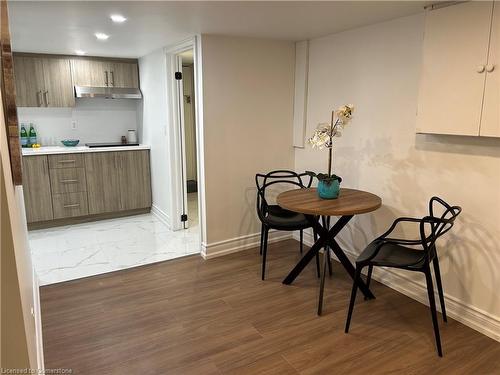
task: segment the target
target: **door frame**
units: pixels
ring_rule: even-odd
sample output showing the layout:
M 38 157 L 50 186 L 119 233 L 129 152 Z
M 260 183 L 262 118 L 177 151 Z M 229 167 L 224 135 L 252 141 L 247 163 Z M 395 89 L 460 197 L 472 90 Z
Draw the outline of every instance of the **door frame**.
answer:
M 181 217 L 183 207 L 184 193 L 183 169 L 184 159 L 181 155 L 183 147 L 183 136 L 181 132 L 181 120 L 182 112 L 180 108 L 183 98 L 179 96 L 179 81 L 175 80 L 174 75 L 177 70 L 179 54 L 192 49 L 194 57 L 193 77 L 194 81 L 196 140 L 198 196 L 198 209 L 201 245 L 206 244 L 206 221 L 205 188 L 204 148 L 203 103 L 201 36 L 197 35 L 165 48 L 164 52 L 166 56 L 166 70 L 168 119 L 171 124 L 168 128 L 168 143 L 170 151 L 170 172 L 171 176 L 170 185 L 170 225 L 172 230 L 179 230 L 183 228 Z

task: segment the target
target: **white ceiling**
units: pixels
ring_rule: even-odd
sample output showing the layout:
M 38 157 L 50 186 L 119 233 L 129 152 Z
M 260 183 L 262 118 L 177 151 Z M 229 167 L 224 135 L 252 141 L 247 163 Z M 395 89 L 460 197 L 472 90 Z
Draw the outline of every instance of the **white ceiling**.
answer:
M 171 44 L 198 33 L 202 33 L 271 38 L 291 40 L 301 40 L 326 35 L 344 30 L 421 12 L 426 1 L 380 1 L 294 2 L 287 1 L 269 2 L 248 1 L 244 2 L 221 2 L 209 1 L 201 2 L 89 1 L 53 1 L 9 1 L 11 35 L 13 51 L 72 54 L 77 49 L 86 51 L 88 55 L 126 57 L 140 57 L 155 49 Z M 124 24 L 113 24 L 108 17 L 115 12 L 129 18 Z M 94 32 L 103 32 L 111 35 L 107 41 L 97 41 Z

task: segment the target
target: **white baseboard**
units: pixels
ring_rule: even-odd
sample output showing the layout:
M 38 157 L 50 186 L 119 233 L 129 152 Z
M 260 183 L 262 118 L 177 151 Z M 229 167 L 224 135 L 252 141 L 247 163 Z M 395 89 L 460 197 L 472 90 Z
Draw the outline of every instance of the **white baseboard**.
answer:
M 472 305 L 464 303 L 457 298 L 449 295 L 445 293 L 445 300 L 447 315 L 469 327 L 497 341 L 500 341 L 500 317 L 495 316 Z M 417 282 L 404 275 L 402 271 L 398 272 L 398 270 L 378 267 L 373 269 L 372 278 L 377 281 L 415 300 L 428 306 L 427 288 L 423 283 Z M 311 233 L 304 231 L 304 243 L 310 247 L 313 243 L 313 238 Z M 358 256 L 351 251 L 345 250 L 346 254 L 352 262 Z M 299 240 L 298 232 L 293 235 L 294 239 Z M 436 290 L 436 301 L 439 301 Z M 338 261 L 335 256 L 331 258 Z
M 254 247 L 259 246 L 260 242 L 260 233 L 253 233 L 255 234 L 246 235 L 222 241 L 209 244 L 202 243 L 201 255 L 205 259 L 210 259 L 222 256 Z M 292 238 L 292 233 L 288 232 L 270 231 L 269 234 L 268 243 L 272 243 L 285 240 Z
M 151 213 L 154 215 L 161 221 L 169 228 L 171 228 L 170 224 L 170 220 L 169 215 L 164 212 L 164 211 L 160 209 L 155 205 L 153 204 L 151 208 Z

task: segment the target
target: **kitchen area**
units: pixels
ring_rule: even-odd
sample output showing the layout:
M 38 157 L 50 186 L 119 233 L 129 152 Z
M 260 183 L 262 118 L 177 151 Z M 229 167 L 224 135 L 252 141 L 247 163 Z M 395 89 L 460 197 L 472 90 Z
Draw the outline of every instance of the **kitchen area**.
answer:
M 164 217 L 154 214 L 152 194 L 151 147 L 141 142 L 143 103 L 137 59 L 14 52 L 14 68 L 19 122 L 22 148 L 23 184 L 26 218 L 34 268 L 41 286 L 166 260 L 200 252 L 199 231 L 192 225 L 188 230 L 172 231 Z M 157 164 L 167 164 L 167 160 L 155 160 Z

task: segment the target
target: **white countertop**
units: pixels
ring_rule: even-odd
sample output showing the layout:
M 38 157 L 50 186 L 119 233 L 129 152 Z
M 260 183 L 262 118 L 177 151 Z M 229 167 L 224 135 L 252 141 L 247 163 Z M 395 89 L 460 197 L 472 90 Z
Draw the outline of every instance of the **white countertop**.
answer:
M 103 147 L 90 148 L 86 146 L 64 147 L 66 146 L 43 146 L 39 148 L 22 148 L 22 156 L 41 155 L 55 154 L 78 153 L 99 152 L 122 151 L 145 150 L 150 149 L 150 146 L 145 145 L 141 145 L 135 146 L 125 146 Z

